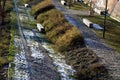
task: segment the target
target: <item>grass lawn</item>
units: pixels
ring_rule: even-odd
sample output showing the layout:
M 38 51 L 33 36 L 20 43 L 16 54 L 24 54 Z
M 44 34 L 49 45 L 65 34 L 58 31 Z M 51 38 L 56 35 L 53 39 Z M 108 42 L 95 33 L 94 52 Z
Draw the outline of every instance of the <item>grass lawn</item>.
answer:
M 11 36 L 10 38 L 10 28 L 9 24 L 7 24 L 3 26 L 0 25 L 0 71 L 3 71 L 2 70 L 2 68 L 9 63 L 8 57 L 7 57 L 9 52 L 9 48 L 10 40 Z M 4 80 L 6 74 L 2 75 L 4 74 L 0 74 L 0 80 Z M 2 72 L 1 72 L 1 73 L 2 73 Z
M 119 52 L 120 52 L 120 22 L 118 22 L 113 19 L 109 17 L 107 17 L 106 26 L 106 32 L 105 37 L 105 41 L 109 44 L 115 49 Z M 94 16 L 92 17 L 84 15 L 80 15 L 79 17 L 83 18 L 87 18 L 88 19 L 94 23 L 96 23 L 100 25 L 102 28 L 104 25 L 104 16 L 99 16 L 101 15 Z M 103 34 L 103 32 L 102 31 L 96 30 L 95 31 L 101 38 Z
M 76 10 L 83 10 L 81 11 L 89 10 L 89 6 L 88 5 L 81 2 L 76 2 L 72 4 L 70 8 Z
M 9 53 L 9 49 L 11 37 L 10 32 L 11 34 L 10 30 L 11 28 L 10 19 L 10 15 L 9 14 L 13 6 L 12 1 L 11 0 L 7 0 L 6 2 L 5 11 L 6 12 L 5 23 L 4 25 L 1 25 L 1 15 L 0 18 L 0 80 L 6 80 L 7 76 L 6 78 L 7 74 L 7 70 L 2 67 L 6 67 L 4 66 L 8 65 L 9 62 L 8 57 Z
M 106 27 L 106 31 L 105 38 L 106 43 L 110 44 L 111 46 L 119 52 L 120 52 L 120 22 L 118 22 L 115 20 L 109 17 L 107 17 Z M 104 27 L 104 16 L 98 15 L 93 16 L 91 17 L 87 15 L 79 15 L 80 18 L 86 18 L 93 22 L 93 23 L 97 23 L 98 24 L 102 27 Z M 77 2 L 73 4 L 72 5 L 71 9 L 75 10 L 79 10 L 84 11 L 89 10 L 89 6 L 86 4 L 78 2 Z M 95 30 L 94 28 L 94 30 L 101 38 L 103 35 L 103 31 Z
M 4 65 L 8 63 L 7 57 L 9 52 L 9 46 L 11 37 L 10 34 L 10 29 L 11 27 L 9 22 L 11 21 L 9 21 L 10 17 L 8 16 L 6 16 L 5 21 L 5 25 L 1 25 L 1 23 L 0 24 L 0 66 L 2 67 Z M 0 21 L 1 21 L 1 17 L 0 16 Z

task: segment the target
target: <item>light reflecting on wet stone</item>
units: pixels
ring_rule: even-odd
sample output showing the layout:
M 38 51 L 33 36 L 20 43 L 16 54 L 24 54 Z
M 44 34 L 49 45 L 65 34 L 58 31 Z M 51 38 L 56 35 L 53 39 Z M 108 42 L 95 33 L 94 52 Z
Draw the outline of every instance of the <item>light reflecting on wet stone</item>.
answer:
M 44 42 L 43 42 L 42 46 L 47 50 L 49 51 L 49 56 L 52 57 L 53 61 L 54 59 L 54 63 L 57 67 L 58 72 L 61 74 L 61 79 L 64 80 L 76 80 L 72 77 L 70 77 L 74 75 L 75 70 L 73 70 L 71 66 L 67 65 L 64 59 L 64 56 L 59 53 L 55 53 L 53 49 L 51 49 L 51 47 L 47 44 Z
M 21 40 L 19 38 L 15 38 L 15 44 L 18 49 L 19 49 L 19 53 L 16 53 L 15 56 L 15 61 L 14 59 L 15 67 L 15 71 L 14 80 L 29 80 L 29 77 L 28 64 L 26 60 L 25 53 L 26 52 L 22 51 L 23 46 L 22 48 Z M 21 49 L 20 50 L 20 48 L 21 48 Z

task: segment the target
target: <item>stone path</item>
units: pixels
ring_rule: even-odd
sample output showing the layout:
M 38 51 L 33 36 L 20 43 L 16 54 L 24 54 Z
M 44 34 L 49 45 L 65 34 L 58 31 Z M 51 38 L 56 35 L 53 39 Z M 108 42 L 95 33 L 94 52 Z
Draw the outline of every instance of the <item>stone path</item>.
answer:
M 74 25 L 79 28 L 85 40 L 86 44 L 86 45 L 88 48 L 93 50 L 98 56 L 105 65 L 108 70 L 109 76 L 109 78 L 105 79 L 107 78 L 101 79 L 104 80 L 120 80 L 120 53 L 117 52 L 113 49 L 107 44 L 105 43 L 103 39 L 98 37 L 92 30 L 84 25 L 80 19 L 80 18 L 77 17 L 77 14 L 83 14 L 82 12 L 78 11 L 70 10 L 67 8 L 66 8 L 60 4 L 59 0 L 53 0 L 57 9 L 61 10 L 64 14 L 67 20 Z M 87 15 L 88 14 L 87 12 L 83 13 Z

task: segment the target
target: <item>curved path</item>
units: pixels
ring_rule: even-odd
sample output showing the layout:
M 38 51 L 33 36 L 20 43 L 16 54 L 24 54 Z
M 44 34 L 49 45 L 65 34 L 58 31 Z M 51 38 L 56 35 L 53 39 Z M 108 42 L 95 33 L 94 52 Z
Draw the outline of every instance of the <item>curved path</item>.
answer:
M 70 10 L 67 8 L 66 8 L 60 4 L 59 0 L 53 0 L 55 5 L 57 9 L 61 10 L 64 14 L 67 20 L 74 25 L 79 28 L 85 40 L 86 44 L 86 45 L 88 48 L 93 50 L 98 56 L 105 65 L 108 70 L 109 76 L 109 78 L 104 78 L 100 80 L 120 80 L 120 54 L 113 49 L 107 44 L 104 41 L 104 40 L 98 37 L 95 32 L 94 32 L 89 28 L 84 25 L 80 19 L 81 18 L 78 18 L 76 14 L 81 14 L 81 15 L 83 14 L 82 12 L 78 11 Z M 87 12 L 84 13 L 85 14 L 87 15 L 89 13 Z

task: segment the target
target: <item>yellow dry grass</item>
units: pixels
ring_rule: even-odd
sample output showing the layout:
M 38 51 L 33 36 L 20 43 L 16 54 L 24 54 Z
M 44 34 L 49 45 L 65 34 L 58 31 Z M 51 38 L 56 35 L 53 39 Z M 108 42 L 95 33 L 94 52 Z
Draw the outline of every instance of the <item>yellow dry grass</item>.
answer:
M 40 13 L 39 14 L 37 18 L 37 22 L 41 23 L 45 28 L 47 38 L 52 41 L 55 45 L 54 46 L 57 50 L 62 52 L 65 51 L 75 48 L 76 46 L 80 46 L 84 45 L 84 41 L 82 36 L 79 30 L 80 29 L 78 29 L 74 26 L 69 23 L 65 18 L 63 14 L 58 10 L 57 10 L 54 8 L 50 9 L 52 8 L 49 7 L 54 6 L 52 1 L 50 0 L 45 0 L 43 1 L 37 5 L 32 8 L 33 12 L 32 10 L 33 14 L 38 14 L 38 12 Z M 38 11 L 42 11 L 43 12 L 40 12 Z

